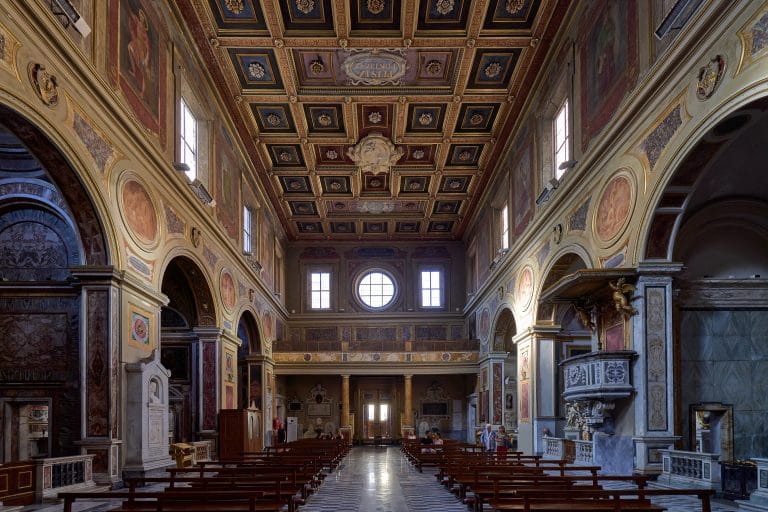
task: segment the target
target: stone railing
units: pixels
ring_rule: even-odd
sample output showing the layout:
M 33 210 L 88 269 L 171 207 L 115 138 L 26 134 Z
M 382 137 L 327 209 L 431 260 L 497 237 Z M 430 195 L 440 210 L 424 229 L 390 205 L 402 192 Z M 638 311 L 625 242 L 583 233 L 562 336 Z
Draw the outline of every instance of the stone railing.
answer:
M 719 454 L 673 450 L 660 450 L 662 454 L 662 473 L 658 479 L 658 483 L 671 486 L 684 485 L 690 485 L 702 488 L 720 489 L 721 472 Z
M 637 354 L 633 351 L 619 351 L 615 352 L 594 352 L 569 358 L 560 363 L 563 368 L 565 387 L 563 397 L 567 402 L 592 400 L 609 401 L 629 397 L 633 391 L 633 387 L 630 381 L 631 370 L 630 363 Z
M 564 443 L 565 439 L 561 438 L 553 437 L 544 437 L 545 447 L 544 455 L 544 459 L 562 459 L 564 455 Z
M 93 479 L 93 460 L 95 455 L 89 454 L 64 457 L 35 459 L 36 469 L 36 498 L 39 503 L 46 498 L 55 498 L 58 492 L 95 487 L 96 485 Z
M 579 464 L 583 464 L 592 465 L 594 462 L 594 446 L 592 441 L 574 440 L 575 448 L 575 463 Z

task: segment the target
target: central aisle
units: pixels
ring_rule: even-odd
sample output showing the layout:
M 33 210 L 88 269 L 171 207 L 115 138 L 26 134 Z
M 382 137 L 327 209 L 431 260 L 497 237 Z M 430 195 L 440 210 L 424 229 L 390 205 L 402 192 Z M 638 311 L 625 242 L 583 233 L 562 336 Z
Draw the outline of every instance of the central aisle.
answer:
M 447 490 L 438 483 L 434 475 L 434 468 L 428 468 L 422 474 L 404 459 L 398 447 L 354 447 L 337 469 L 328 475 L 316 494 L 311 497 L 304 506 L 299 507 L 299 512 L 421 512 L 432 510 L 443 512 L 466 512 L 467 507 L 462 504 Z

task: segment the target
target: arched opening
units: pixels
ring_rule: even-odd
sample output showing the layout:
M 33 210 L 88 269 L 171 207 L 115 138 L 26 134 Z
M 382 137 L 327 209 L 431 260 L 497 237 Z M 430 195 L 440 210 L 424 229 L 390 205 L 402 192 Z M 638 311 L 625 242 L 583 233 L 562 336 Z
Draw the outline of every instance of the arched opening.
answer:
M 54 457 L 80 454 L 88 439 L 120 438 L 116 404 L 109 393 L 118 386 L 116 375 L 108 372 L 109 364 L 116 364 L 116 338 L 107 321 L 116 305 L 110 292 L 102 283 L 98 291 L 93 285 L 94 276 L 103 277 L 110 260 L 100 218 L 77 173 L 47 137 L 20 115 L 0 104 L 0 280 L 0 328 L 3 332 L 3 349 L 0 353 L 0 422 L 3 440 L 0 444 L 0 462 L 22 461 L 34 457 Z M 108 450 L 99 450 L 94 461 L 94 473 L 108 473 Z
M 237 334 L 241 344 L 238 354 L 238 401 L 240 409 L 253 406 L 262 411 L 263 397 L 263 375 L 261 347 L 261 341 L 255 317 L 250 311 L 245 311 L 242 315 L 238 324 Z
M 169 262 L 163 275 L 161 291 L 168 297 L 169 303 L 161 310 L 161 363 L 172 372 L 169 381 L 169 431 L 174 442 L 190 442 L 198 439 L 201 431 L 215 429 L 218 406 L 216 392 L 215 345 L 211 354 L 208 344 L 201 343 L 201 328 L 215 326 L 214 303 L 204 274 L 195 262 L 188 257 L 178 256 Z M 219 336 L 215 329 L 212 335 Z M 213 387 L 207 389 L 206 382 Z
M 768 410 L 765 400 L 768 390 L 764 376 L 768 370 L 768 341 L 764 334 L 768 319 L 768 186 L 764 171 L 768 152 L 765 141 L 768 130 L 767 98 L 763 98 L 729 114 L 705 134 L 671 177 L 655 210 L 645 249 L 646 257 L 681 262 L 685 266 L 675 278 L 677 309 L 673 317 L 678 369 L 675 433 L 681 436 L 680 449 L 720 454 L 720 460 L 744 459 L 768 447 L 768 435 L 757 418 L 763 418 Z
M 517 372 L 517 348 L 513 340 L 518 331 L 513 314 L 510 309 L 504 308 L 498 316 L 493 334 L 492 347 L 493 352 L 505 352 L 501 395 L 503 399 L 501 406 L 503 411 L 502 416 L 502 422 L 508 432 L 513 435 L 517 433 L 518 419 L 517 412 L 518 396 L 517 383 L 518 379 Z

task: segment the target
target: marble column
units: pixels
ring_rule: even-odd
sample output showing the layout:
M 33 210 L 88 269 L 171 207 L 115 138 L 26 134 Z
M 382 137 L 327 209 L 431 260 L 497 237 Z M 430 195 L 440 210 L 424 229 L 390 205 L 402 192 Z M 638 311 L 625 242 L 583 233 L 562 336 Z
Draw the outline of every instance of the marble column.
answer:
M 513 341 L 517 347 L 517 382 L 518 388 L 517 392 L 518 438 L 518 449 L 528 454 L 535 454 L 535 426 L 533 422 L 534 411 L 536 410 L 535 370 L 536 344 L 532 331 L 526 331 L 516 336 Z
M 93 454 L 93 478 L 96 483 L 110 485 L 120 480 L 120 448 L 123 436 L 120 423 L 120 289 L 124 276 L 110 267 L 97 268 L 81 266 L 71 273 L 80 285 L 81 303 L 80 359 L 83 370 L 81 374 L 81 438 L 78 443 L 83 454 Z
M 531 378 L 532 384 L 531 395 L 536 397 L 535 406 L 532 406 L 533 452 L 539 454 L 544 453 L 546 449 L 543 437 L 544 432 L 549 432 L 552 436 L 557 430 L 558 422 L 561 416 L 558 406 L 560 401 L 560 397 L 557 383 L 560 370 L 558 364 L 557 345 L 555 341 L 555 334 L 561 330 L 559 325 L 555 326 L 549 325 L 536 325 L 531 328 L 531 341 L 535 346 L 536 358 L 531 360 L 531 364 L 535 378 Z
M 217 434 L 217 415 L 220 403 L 221 391 L 219 372 L 221 367 L 220 358 L 221 329 L 217 327 L 195 327 L 193 330 L 199 338 L 196 345 L 197 357 L 197 366 L 196 370 L 198 387 L 197 399 L 199 412 L 196 426 L 199 440 L 214 440 L 214 445 Z
M 414 433 L 413 416 L 412 385 L 412 375 L 406 374 L 404 377 L 404 416 L 401 422 L 402 431 L 401 435 L 405 438 Z
M 340 431 L 344 437 L 350 443 L 353 435 L 352 428 L 350 424 L 350 375 L 341 375 L 342 379 L 342 408 L 340 422 Z
M 635 471 L 641 474 L 660 474 L 662 470 L 662 459 L 660 450 L 673 448 L 675 440 L 674 374 L 672 304 L 672 276 L 681 270 L 681 264 L 640 264 L 638 268 L 639 273 L 633 305 L 639 313 L 633 317 L 633 349 L 639 354 L 633 369 L 633 380 L 637 393 L 634 400 L 635 414 Z

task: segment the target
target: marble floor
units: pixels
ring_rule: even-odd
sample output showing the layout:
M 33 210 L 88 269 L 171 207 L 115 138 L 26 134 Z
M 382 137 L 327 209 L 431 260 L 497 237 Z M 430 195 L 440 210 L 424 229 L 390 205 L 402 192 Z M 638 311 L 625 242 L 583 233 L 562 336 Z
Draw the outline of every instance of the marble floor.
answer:
M 318 492 L 309 499 L 305 505 L 299 507 L 298 512 L 467 512 L 467 508 L 435 480 L 433 469 L 428 469 L 421 473 L 405 460 L 398 447 L 355 447 L 336 470 L 328 475 Z M 654 499 L 656 503 L 667 508 L 668 512 L 693 512 L 702 510 L 697 498 L 673 497 Z M 102 502 L 76 502 L 76 512 L 101 512 L 109 510 L 110 506 Z M 731 501 L 715 500 L 711 512 L 730 512 L 738 509 Z M 59 505 L 38 505 L 24 508 L 24 512 L 61 512 L 63 507 Z

